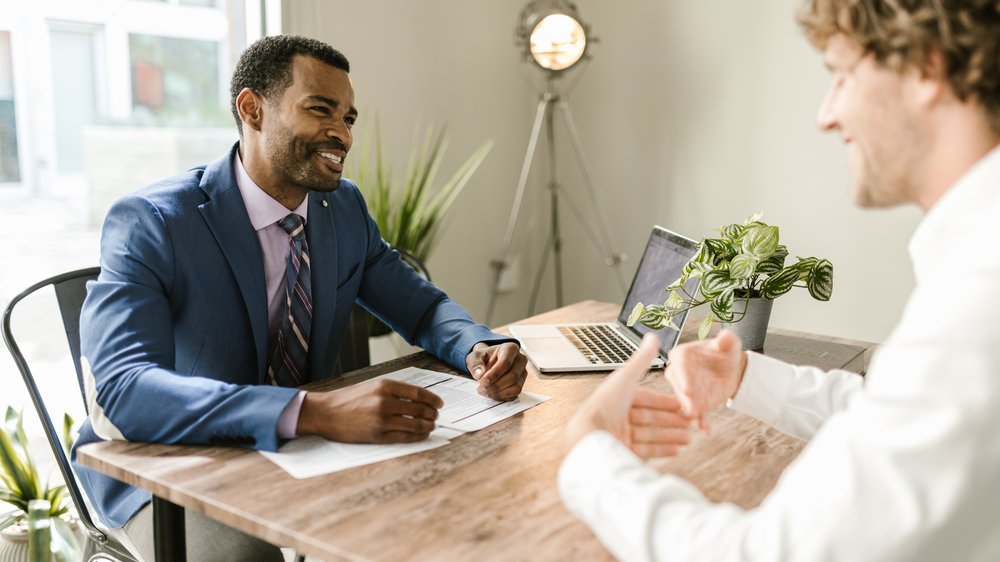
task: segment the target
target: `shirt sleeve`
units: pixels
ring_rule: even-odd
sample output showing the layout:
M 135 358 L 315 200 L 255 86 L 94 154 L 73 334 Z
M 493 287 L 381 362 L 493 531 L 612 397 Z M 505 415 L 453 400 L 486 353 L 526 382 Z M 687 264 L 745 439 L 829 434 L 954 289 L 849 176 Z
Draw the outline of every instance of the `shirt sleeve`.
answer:
M 279 439 L 293 439 L 297 437 L 297 423 L 306 392 L 300 390 L 297 395 L 290 401 L 279 416 L 277 426 L 277 431 Z
M 733 408 L 768 424 L 785 433 L 801 439 L 809 439 L 830 416 L 845 409 L 853 397 L 858 395 L 863 386 L 863 379 L 859 374 L 838 370 L 826 372 L 814 367 L 804 366 L 795 366 L 762 354 L 749 352 L 747 365 L 741 385 L 730 404 Z

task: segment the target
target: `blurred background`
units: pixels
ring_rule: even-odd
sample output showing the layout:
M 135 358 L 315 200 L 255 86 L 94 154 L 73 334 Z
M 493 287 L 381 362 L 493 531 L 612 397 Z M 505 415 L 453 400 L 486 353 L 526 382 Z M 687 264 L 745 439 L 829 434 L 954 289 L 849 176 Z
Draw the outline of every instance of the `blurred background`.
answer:
M 36 280 L 63 271 L 97 264 L 100 223 L 111 201 L 126 192 L 218 157 L 237 137 L 229 110 L 228 83 L 233 64 L 246 44 L 267 33 L 303 34 L 329 42 L 350 58 L 360 117 L 356 132 L 360 137 L 377 116 L 387 165 L 402 176 L 418 125 L 447 126 L 451 141 L 440 168 L 446 177 L 487 140 L 495 144 L 446 217 L 441 236 L 427 263 L 434 280 L 478 319 L 484 321 L 492 289 L 491 261 L 498 258 L 540 93 L 545 85 L 538 68 L 526 62 L 514 34 L 525 2 L 510 0 L 365 0 L 37 0 L 0 2 L 0 304 Z M 606 265 L 607 253 L 591 240 L 599 231 L 565 127 L 557 121 L 556 162 L 563 192 L 561 221 L 565 303 L 591 298 L 620 303 L 624 295 L 618 279 L 630 280 L 652 225 L 659 224 L 696 239 L 713 235 L 713 229 L 762 210 L 766 221 L 779 227 L 792 256 L 819 256 L 833 261 L 836 280 L 832 301 L 821 304 L 799 289 L 776 301 L 771 326 L 871 341 L 886 339 L 914 283 L 905 246 L 921 215 L 913 208 L 862 212 L 849 203 L 845 151 L 837 135 L 820 135 L 814 118 L 829 81 L 819 54 L 806 42 L 793 20 L 798 0 L 748 3 L 734 0 L 576 0 L 579 13 L 599 40 L 588 49 L 588 60 L 554 82 L 572 110 L 600 209 L 608 216 L 618 249 L 630 256 L 618 272 Z M 540 265 L 550 222 L 546 147 L 543 141 L 535 158 L 492 325 L 526 317 L 531 287 Z M 43 335 L 29 344 L 41 365 L 58 373 L 69 364 L 45 360 L 66 345 L 58 329 L 29 323 L 24 331 Z M 27 405 L 13 363 L 0 352 L 0 404 Z M 556 306 L 551 263 L 542 277 L 536 313 Z M 569 206 L 579 207 L 583 221 L 570 212 Z

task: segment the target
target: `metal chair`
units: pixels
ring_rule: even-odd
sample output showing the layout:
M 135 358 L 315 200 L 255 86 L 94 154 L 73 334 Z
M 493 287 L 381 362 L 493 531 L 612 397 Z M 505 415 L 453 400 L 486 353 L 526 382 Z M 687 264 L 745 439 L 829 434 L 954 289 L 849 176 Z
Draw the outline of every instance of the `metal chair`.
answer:
M 116 560 L 121 561 L 135 561 L 126 548 L 105 530 L 97 526 L 79 487 L 69 461 L 30 368 L 15 339 L 11 327 L 11 318 L 16 305 L 29 296 L 50 287 L 54 290 L 57 300 L 76 373 L 76 378 L 81 398 L 84 394 L 80 356 L 79 316 L 86 293 L 86 282 L 99 276 L 100 268 L 92 267 L 62 274 L 41 281 L 29 287 L 12 299 L 3 313 L 2 328 L 3 339 L 22 377 L 40 420 L 49 445 L 81 522 L 85 528 L 86 540 L 82 546 L 83 560 L 94 561 Z

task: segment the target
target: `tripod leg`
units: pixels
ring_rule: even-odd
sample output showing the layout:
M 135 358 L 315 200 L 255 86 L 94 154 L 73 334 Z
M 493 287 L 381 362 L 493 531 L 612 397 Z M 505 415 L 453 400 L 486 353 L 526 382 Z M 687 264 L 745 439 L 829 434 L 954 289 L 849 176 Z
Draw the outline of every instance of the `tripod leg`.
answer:
M 534 121 L 516 190 L 503 241 L 500 258 L 492 262 L 494 270 L 493 284 L 486 316 L 486 324 L 491 325 L 499 290 L 500 280 L 503 270 L 506 269 L 513 238 L 521 207 L 528 177 L 537 145 L 542 123 L 547 111 L 551 110 L 552 97 L 546 93 L 539 100 Z
M 556 244 L 554 238 L 555 232 L 550 230 L 537 272 L 533 283 L 531 295 L 529 301 L 528 316 L 534 315 L 541 283 L 549 257 L 550 252 Z
M 592 207 L 599 216 L 604 236 L 605 249 L 608 254 L 609 265 L 613 265 L 616 270 L 618 280 L 623 293 L 627 292 L 627 286 L 620 267 L 625 258 L 619 251 L 606 215 L 598 203 L 586 160 L 584 156 L 582 146 L 568 104 L 564 101 L 559 101 L 559 108 L 561 112 L 574 148 L 576 157 L 580 168 Z

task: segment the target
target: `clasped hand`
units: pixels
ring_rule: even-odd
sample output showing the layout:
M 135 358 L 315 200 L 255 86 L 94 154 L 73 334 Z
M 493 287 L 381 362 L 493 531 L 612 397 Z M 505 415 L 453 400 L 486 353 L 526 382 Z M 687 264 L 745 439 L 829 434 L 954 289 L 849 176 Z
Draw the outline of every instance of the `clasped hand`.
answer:
M 658 351 L 659 341 L 655 335 L 647 334 L 639 348 L 625 365 L 608 376 L 582 405 L 567 425 L 565 441 L 568 452 L 585 436 L 595 430 L 608 431 L 642 458 L 673 456 L 691 441 L 689 429 L 693 422 L 708 432 L 704 414 L 734 394 L 740 383 L 747 362 L 739 341 L 731 331 L 724 330 L 715 339 L 679 345 L 672 351 L 666 375 L 677 396 L 639 387 L 638 383 L 647 372 Z

